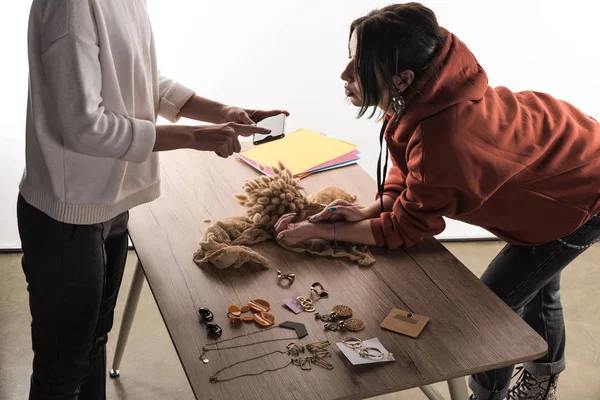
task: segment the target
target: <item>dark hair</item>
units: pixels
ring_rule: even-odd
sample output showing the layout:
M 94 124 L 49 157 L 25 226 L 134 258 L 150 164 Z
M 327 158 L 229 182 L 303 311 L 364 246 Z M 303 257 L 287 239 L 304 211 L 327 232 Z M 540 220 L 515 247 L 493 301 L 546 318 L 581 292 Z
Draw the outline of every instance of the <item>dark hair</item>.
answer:
M 362 97 L 362 105 L 357 117 L 362 117 L 370 107 L 378 105 L 381 101 L 382 95 L 378 82 L 377 74 L 383 80 L 383 84 L 394 87 L 393 78 L 405 70 L 412 70 L 415 76 L 414 81 L 418 79 L 437 55 L 438 49 L 444 44 L 444 33 L 440 27 L 433 11 L 419 3 L 407 3 L 391 5 L 371 12 L 367 15 L 352 22 L 350 30 L 350 36 L 357 31 L 356 71 L 361 89 Z M 375 116 L 376 108 L 374 108 L 369 118 Z

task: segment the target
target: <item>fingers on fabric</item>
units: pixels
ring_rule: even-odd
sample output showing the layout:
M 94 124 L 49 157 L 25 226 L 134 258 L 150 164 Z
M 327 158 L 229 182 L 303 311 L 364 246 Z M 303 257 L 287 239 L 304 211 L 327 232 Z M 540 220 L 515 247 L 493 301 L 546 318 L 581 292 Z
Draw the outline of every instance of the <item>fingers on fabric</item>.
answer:
M 295 216 L 295 214 L 287 214 L 282 217 L 279 222 L 279 225 L 276 231 L 277 231 L 278 234 L 285 230 L 289 229 L 290 223 L 293 219 Z
M 285 244 L 289 245 L 293 245 L 299 242 L 299 238 L 298 237 L 294 235 L 293 230 L 289 229 L 286 229 L 278 235 L 278 240 L 282 240 Z
M 275 227 L 275 231 L 277 236 L 279 237 L 283 231 L 289 229 L 290 223 L 293 219 L 295 216 L 295 214 L 287 214 L 282 216 L 276 224 Z
M 352 207 L 352 204 L 347 202 L 343 200 L 336 200 L 328 205 L 323 211 L 317 214 L 309 219 L 310 222 L 318 222 L 325 221 L 333 219 L 334 214 L 339 212 L 342 207 Z

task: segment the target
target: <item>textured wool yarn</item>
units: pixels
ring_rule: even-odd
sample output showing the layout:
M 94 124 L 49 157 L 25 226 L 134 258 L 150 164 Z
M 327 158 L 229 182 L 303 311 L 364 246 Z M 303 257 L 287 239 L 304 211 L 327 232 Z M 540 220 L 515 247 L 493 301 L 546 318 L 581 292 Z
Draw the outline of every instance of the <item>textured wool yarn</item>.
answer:
M 240 267 L 246 264 L 256 264 L 267 268 L 270 262 L 262 255 L 247 246 L 269 240 L 275 240 L 274 225 L 284 214 L 295 213 L 294 222 L 304 221 L 311 216 L 322 211 L 326 205 L 338 198 L 352 203 L 356 202 L 356 197 L 335 186 L 330 186 L 310 195 L 305 195 L 305 191 L 300 182 L 281 162 L 278 167 L 273 167 L 273 175 L 246 180 L 243 186 L 244 193 L 234 195 L 238 202 L 247 209 L 245 217 L 231 217 L 217 222 L 207 230 L 194 255 L 194 262 L 200 266 L 211 264 L 219 268 Z M 306 252 L 320 256 L 338 257 L 351 259 L 362 265 L 372 265 L 375 261 L 367 246 L 348 243 L 339 243 L 335 245 L 330 241 L 315 239 L 293 246 L 288 246 L 282 242 L 276 242 L 281 246 L 294 252 Z

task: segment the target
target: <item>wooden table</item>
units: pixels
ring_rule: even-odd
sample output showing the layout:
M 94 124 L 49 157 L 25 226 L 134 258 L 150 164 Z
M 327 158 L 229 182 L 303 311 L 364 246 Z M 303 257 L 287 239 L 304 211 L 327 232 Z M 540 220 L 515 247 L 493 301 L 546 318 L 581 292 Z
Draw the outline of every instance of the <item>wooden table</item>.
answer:
M 215 221 L 228 216 L 243 215 L 244 209 L 236 203 L 233 194 L 240 192 L 244 180 L 258 173 L 235 159 L 224 160 L 210 154 L 190 151 L 179 151 L 161 154 L 162 195 L 158 200 L 132 210 L 128 229 L 139 260 L 127 304 L 111 376 L 116 377 L 144 276 L 149 284 L 195 395 L 198 399 L 314 399 L 365 398 L 420 386 L 431 399 L 443 398 L 427 384 L 448 380 L 453 399 L 467 399 L 464 376 L 537 358 L 546 353 L 546 343 L 435 239 L 426 240 L 422 245 L 408 250 L 374 249 L 377 262 L 373 267 L 360 267 L 352 262 L 289 252 L 270 242 L 254 247 L 271 261 L 271 269 L 243 268 L 239 270 L 218 270 L 212 267 L 200 268 L 192 262 L 192 256 L 208 225 L 202 221 L 208 218 Z M 347 304 L 366 324 L 366 329 L 355 336 L 365 339 L 377 337 L 396 358 L 396 362 L 367 367 L 353 367 L 335 346 L 331 361 L 336 367 L 330 371 L 315 367 L 310 371 L 303 371 L 295 366 L 256 377 L 241 378 L 228 383 L 209 383 L 209 378 L 217 369 L 241 360 L 285 348 L 286 342 L 267 343 L 240 349 L 209 353 L 211 362 L 205 366 L 199 359 L 204 344 L 208 342 L 204 327 L 198 323 L 198 307 L 209 307 L 216 315 L 215 321 L 224 328 L 222 339 L 260 329 L 252 322 L 234 330 L 225 314 L 230 303 L 242 305 L 252 298 L 260 297 L 269 300 L 278 323 L 287 320 L 305 323 L 310 335 L 300 343 L 308 343 L 326 339 L 335 342 L 348 335 L 338 332 L 325 332 L 322 323 L 308 313 L 295 315 L 281 306 L 281 300 L 291 296 L 308 296 L 310 284 L 320 281 L 330 292 L 330 297 L 316 303 L 320 312 L 328 312 L 335 304 Z M 309 176 L 302 183 L 310 192 L 333 183 L 358 196 L 359 203 L 368 204 L 374 199 L 375 183 L 358 165 Z M 379 328 L 380 323 L 394 307 L 430 317 L 430 322 L 416 340 Z M 283 365 L 290 358 L 280 354 L 228 371 L 227 376 Z M 289 337 L 293 331 L 278 328 L 234 342 L 247 343 L 265 339 Z M 276 269 L 296 273 L 296 280 L 289 289 L 278 286 Z

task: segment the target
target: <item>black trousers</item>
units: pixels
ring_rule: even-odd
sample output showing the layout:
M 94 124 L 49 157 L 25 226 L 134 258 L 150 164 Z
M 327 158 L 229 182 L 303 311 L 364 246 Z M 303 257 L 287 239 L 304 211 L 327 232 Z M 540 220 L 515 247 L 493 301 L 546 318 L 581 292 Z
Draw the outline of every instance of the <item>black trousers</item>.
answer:
M 17 207 L 18 223 L 23 252 L 22 264 L 28 285 L 30 309 L 32 317 L 31 331 L 34 356 L 29 400 L 55 399 L 73 399 L 77 400 L 106 399 L 106 363 L 105 346 L 108 334 L 112 327 L 115 305 L 123 274 L 128 244 L 127 234 L 128 212 L 106 222 L 90 225 L 75 225 L 58 222 L 32 206 L 19 196 Z
M 566 367 L 565 358 L 566 335 L 560 293 L 561 271 L 592 244 L 600 239 L 600 214 L 593 217 L 577 230 L 564 238 L 538 246 L 525 246 L 507 245 L 493 261 L 481 277 L 482 281 L 533 328 L 548 343 L 548 353 L 538 360 L 524 363 L 524 368 L 535 376 L 547 376 L 560 374 Z M 513 367 L 507 367 L 478 374 L 471 377 L 469 383 L 474 394 L 481 400 L 502 400 L 508 395 Z

